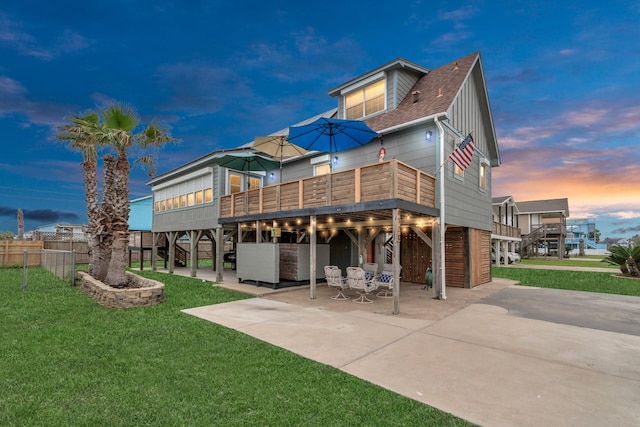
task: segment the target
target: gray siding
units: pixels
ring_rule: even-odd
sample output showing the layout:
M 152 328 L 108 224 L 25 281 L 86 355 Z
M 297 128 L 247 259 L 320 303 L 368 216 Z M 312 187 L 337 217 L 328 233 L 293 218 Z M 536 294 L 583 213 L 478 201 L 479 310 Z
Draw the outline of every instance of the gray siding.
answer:
M 396 108 L 399 103 L 408 95 L 410 95 L 411 90 L 419 79 L 421 77 L 415 73 L 411 73 L 404 71 L 397 71 L 397 82 L 396 93 L 395 95 L 397 104 L 392 107 Z
M 464 172 L 463 180 L 455 175 L 453 162 L 448 159 L 445 163 L 445 198 L 447 202 L 445 210 L 446 222 L 450 224 L 460 225 L 490 231 L 492 226 L 491 171 L 491 167 L 487 165 L 486 190 L 479 190 L 479 181 L 480 161 L 488 150 L 487 143 L 487 130 L 484 119 L 488 116 L 482 110 L 484 102 L 480 102 L 478 94 L 478 81 L 475 73 L 466 82 L 461 89 L 449 112 L 451 124 L 464 135 L 473 132 L 476 149 L 472 163 Z M 461 141 L 460 137 L 447 129 L 445 133 L 445 153 L 447 157 Z
M 203 230 L 212 229 L 217 227 L 217 213 L 218 209 L 217 202 L 217 198 L 214 198 L 214 203 L 212 204 L 175 210 L 170 211 L 158 212 L 154 214 L 153 232 L 183 231 L 181 230 Z

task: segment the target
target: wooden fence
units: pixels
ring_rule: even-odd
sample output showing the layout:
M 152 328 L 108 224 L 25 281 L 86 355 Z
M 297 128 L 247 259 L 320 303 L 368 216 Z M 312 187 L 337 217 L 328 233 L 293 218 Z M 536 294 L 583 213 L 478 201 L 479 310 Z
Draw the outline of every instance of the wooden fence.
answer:
M 42 241 L 31 241 L 9 240 L 0 240 L 0 267 L 8 267 L 21 266 L 23 265 L 24 251 L 41 251 L 44 247 Z M 41 261 L 40 254 L 34 254 L 28 254 L 28 258 L 27 262 L 29 266 L 40 265 Z

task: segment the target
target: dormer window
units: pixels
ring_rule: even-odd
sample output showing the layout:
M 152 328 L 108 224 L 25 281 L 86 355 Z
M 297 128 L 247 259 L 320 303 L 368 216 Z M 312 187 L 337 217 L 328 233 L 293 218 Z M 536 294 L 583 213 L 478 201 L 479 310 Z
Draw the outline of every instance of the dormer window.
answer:
M 384 110 L 385 106 L 385 80 L 382 79 L 345 95 L 345 118 L 351 120 L 356 120 L 375 113 Z

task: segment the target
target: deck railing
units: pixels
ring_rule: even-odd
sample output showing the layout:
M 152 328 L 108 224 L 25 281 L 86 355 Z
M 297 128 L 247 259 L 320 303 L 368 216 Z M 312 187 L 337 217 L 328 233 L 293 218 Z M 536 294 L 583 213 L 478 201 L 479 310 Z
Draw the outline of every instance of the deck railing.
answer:
M 497 222 L 493 222 L 493 229 L 492 231 L 494 235 L 497 235 L 512 238 L 521 238 L 521 230 L 517 227 L 510 226 L 505 224 L 502 224 Z
M 434 177 L 397 160 L 387 161 L 361 167 L 269 186 L 224 196 L 220 196 L 220 217 L 225 218 L 255 214 L 277 212 L 299 209 L 357 203 L 397 198 L 435 208 L 435 191 L 436 181 Z

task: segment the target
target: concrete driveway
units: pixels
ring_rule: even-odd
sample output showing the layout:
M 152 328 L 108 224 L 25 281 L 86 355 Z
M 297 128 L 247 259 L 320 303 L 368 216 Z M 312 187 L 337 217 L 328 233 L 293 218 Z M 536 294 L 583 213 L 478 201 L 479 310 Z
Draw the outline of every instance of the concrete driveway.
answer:
M 536 426 L 547 425 L 578 426 L 640 426 L 640 297 L 595 298 L 572 293 L 514 286 L 508 281 L 497 279 L 492 283 L 471 289 L 449 289 L 447 301 L 433 300 L 430 294 L 415 285 L 401 284 L 401 315 L 392 316 L 389 300 L 378 299 L 368 306 L 329 299 L 333 291 L 324 286 L 318 287 L 318 298 L 310 301 L 308 289 L 303 288 L 274 293 L 267 292 L 258 298 L 185 310 L 189 314 L 229 327 L 343 371 L 478 424 L 488 426 Z M 577 308 L 590 300 L 598 309 L 598 316 L 589 308 L 582 314 Z M 574 319 L 557 315 L 563 311 L 572 311 Z M 586 317 L 592 318 L 585 325 L 573 320 Z

